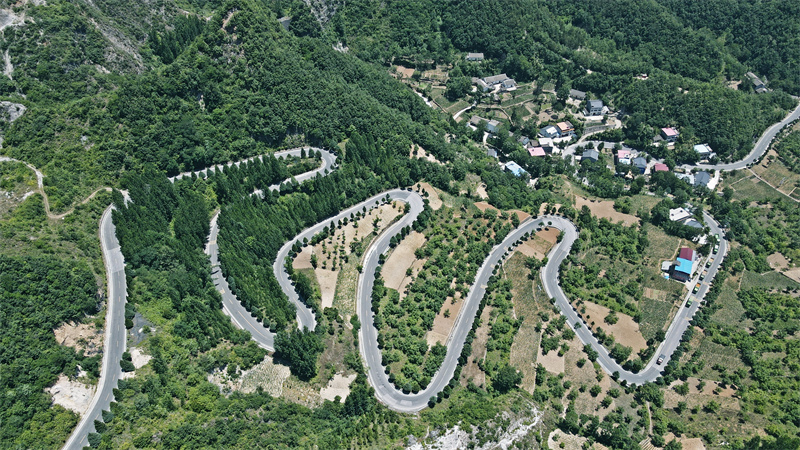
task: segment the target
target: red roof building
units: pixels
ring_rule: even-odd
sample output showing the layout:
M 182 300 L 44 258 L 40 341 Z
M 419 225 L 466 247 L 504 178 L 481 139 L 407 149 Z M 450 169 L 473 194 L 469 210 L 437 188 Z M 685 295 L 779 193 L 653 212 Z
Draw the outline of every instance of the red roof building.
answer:
M 668 172 L 669 170 L 668 166 L 666 164 L 660 163 L 656 163 L 654 166 L 654 171 L 657 172 Z
M 685 248 L 681 248 L 679 254 L 679 258 L 684 259 L 690 261 L 694 261 L 695 257 L 695 253 L 692 249 L 684 247 Z

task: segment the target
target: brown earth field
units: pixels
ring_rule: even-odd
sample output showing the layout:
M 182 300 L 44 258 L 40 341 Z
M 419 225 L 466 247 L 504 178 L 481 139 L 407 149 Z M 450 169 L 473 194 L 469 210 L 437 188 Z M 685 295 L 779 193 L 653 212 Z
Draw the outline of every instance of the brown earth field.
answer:
M 401 241 L 393 251 L 382 267 L 382 271 L 381 276 L 383 277 L 385 286 L 399 291 L 401 286 L 405 278 L 413 278 L 407 276 L 407 271 L 416 260 L 415 251 L 425 243 L 425 235 L 416 231 L 412 231 Z
M 622 221 L 627 226 L 638 223 L 639 219 L 633 215 L 620 213 L 614 209 L 614 202 L 598 200 L 593 201 L 580 196 L 575 196 L 575 207 L 578 211 L 585 205 L 589 208 L 594 216 L 601 218 L 606 218 L 614 222 Z
M 601 328 L 606 332 L 614 336 L 616 342 L 633 349 L 632 356 L 635 356 L 637 352 L 647 347 L 645 339 L 642 337 L 639 326 L 630 315 L 620 313 L 616 313 L 619 319 L 616 324 L 610 325 L 604 322 L 604 318 L 609 314 L 610 309 L 592 302 L 586 301 L 581 305 L 586 307 L 586 316 L 590 317 L 589 322 L 594 321 L 597 327 Z

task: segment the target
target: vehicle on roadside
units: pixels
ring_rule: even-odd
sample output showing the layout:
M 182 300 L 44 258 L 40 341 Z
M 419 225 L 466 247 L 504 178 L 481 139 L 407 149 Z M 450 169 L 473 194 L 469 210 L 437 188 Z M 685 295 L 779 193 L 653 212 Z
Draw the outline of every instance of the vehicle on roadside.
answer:
M 696 294 L 699 290 L 701 286 L 701 283 L 697 282 L 692 291 L 692 293 Z
M 660 354 L 656 362 L 657 366 L 658 365 L 664 364 L 663 363 L 666 357 L 664 354 Z
M 686 302 L 686 307 L 688 308 L 692 306 L 693 302 L 691 299 Z
M 709 268 L 710 268 L 714 261 L 714 259 L 713 258 L 709 258 L 709 259 L 706 264 L 706 267 Z
M 717 254 L 719 251 L 719 244 L 715 244 L 713 251 L 714 254 Z
M 699 278 L 700 281 L 703 281 L 706 277 L 708 274 L 708 270 L 704 270 L 701 274 Z

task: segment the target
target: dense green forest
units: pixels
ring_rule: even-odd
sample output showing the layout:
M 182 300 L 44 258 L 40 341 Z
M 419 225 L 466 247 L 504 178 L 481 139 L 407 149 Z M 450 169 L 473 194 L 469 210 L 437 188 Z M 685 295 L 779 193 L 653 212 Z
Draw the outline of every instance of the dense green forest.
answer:
M 84 263 L 63 262 L 49 258 L 18 258 L 3 254 L 0 258 L 0 298 L 3 302 L 0 317 L 0 388 L 5 393 L 0 399 L 0 440 L 3 446 L 27 448 L 60 446 L 78 422 L 78 416 L 60 406 L 51 407 L 51 398 L 43 389 L 53 384 L 61 373 L 77 376 L 79 366 L 95 379 L 100 375 L 100 355 L 88 357 L 70 347 L 57 345 L 53 330 L 65 322 L 80 320 L 85 314 L 95 312 L 97 307 L 97 286 L 93 276 Z

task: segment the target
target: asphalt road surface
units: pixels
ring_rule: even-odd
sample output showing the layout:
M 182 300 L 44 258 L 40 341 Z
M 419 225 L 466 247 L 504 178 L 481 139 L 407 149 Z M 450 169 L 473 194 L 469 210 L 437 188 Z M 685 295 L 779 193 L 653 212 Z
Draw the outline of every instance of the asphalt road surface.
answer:
M 109 409 L 111 403 L 114 399 L 113 392 L 122 373 L 119 361 L 126 350 L 126 333 L 124 315 L 124 308 L 126 296 L 126 281 L 124 267 L 124 259 L 117 240 L 111 212 L 114 206 L 109 206 L 105 211 L 100 222 L 100 239 L 106 268 L 108 288 L 108 308 L 106 316 L 106 328 L 101 373 L 96 392 L 88 410 L 65 444 L 64 448 L 70 450 L 79 450 L 88 444 L 88 434 L 95 431 L 94 420 L 102 420 L 102 411 Z

